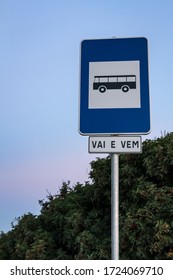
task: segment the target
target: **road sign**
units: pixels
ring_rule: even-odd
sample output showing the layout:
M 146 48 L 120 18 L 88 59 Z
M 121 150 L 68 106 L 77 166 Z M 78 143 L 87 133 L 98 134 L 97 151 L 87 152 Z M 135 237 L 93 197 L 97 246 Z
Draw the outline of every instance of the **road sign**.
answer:
M 121 39 L 109 39 L 87 40 L 82 41 L 81 46 L 81 70 L 80 93 L 80 107 L 79 130 L 81 134 L 88 135 L 137 134 L 147 134 L 150 130 L 150 117 L 149 94 L 148 67 L 148 44 L 146 38 L 123 38 Z
M 142 151 L 141 136 L 110 136 L 112 137 L 106 136 L 108 137 L 89 137 L 89 153 L 135 153 L 141 153 Z

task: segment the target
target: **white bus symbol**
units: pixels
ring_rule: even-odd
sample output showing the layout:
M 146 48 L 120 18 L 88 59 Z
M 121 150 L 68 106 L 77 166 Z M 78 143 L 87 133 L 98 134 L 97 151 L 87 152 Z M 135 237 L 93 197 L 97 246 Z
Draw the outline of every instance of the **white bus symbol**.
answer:
M 99 92 L 103 93 L 107 90 L 120 89 L 124 92 L 128 92 L 131 89 L 136 89 L 136 75 L 113 75 L 107 76 L 109 75 L 104 75 L 102 76 L 94 76 L 93 89 L 94 90 L 99 90 Z

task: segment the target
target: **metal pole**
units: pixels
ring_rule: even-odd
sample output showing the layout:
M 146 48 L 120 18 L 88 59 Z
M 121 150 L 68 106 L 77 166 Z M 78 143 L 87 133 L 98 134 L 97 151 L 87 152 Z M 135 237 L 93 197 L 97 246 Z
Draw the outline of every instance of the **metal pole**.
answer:
M 117 154 L 112 154 L 111 157 L 111 242 L 112 242 L 111 246 L 112 252 L 111 251 L 112 259 L 113 260 L 119 260 L 119 155 Z

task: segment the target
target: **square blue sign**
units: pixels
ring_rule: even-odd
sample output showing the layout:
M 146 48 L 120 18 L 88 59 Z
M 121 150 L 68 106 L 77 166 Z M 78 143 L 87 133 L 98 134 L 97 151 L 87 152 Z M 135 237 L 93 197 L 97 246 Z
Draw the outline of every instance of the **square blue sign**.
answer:
M 149 89 L 148 56 L 148 45 L 147 38 L 140 38 L 103 39 L 89 40 L 84 40 L 81 44 L 81 69 L 80 92 L 80 105 L 79 128 L 79 132 L 83 135 L 101 135 L 124 134 L 146 134 L 150 132 L 150 108 Z

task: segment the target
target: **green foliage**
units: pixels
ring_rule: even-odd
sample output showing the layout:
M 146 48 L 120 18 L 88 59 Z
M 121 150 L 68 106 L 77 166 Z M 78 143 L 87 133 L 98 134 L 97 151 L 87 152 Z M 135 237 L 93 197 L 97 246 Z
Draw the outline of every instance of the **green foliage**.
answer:
M 121 156 L 120 175 L 120 234 L 121 238 L 120 253 L 122 259 L 173 259 L 173 191 L 173 132 L 163 137 L 153 140 L 146 140 L 143 144 L 143 153 L 140 155 Z
M 8 260 L 17 259 L 55 259 L 59 260 L 72 259 L 85 259 L 89 260 L 94 259 L 111 259 L 111 253 L 111 163 L 110 156 L 106 158 L 99 158 L 91 162 L 90 181 L 83 184 L 78 183 L 74 186 L 70 186 L 70 182 L 62 184 L 59 192 L 55 195 L 48 194 L 46 200 L 40 200 L 39 203 L 41 207 L 40 215 L 36 216 L 30 213 L 24 215 L 16 219 L 12 226 L 12 230 L 5 234 L 1 231 L 0 238 L 0 259 Z M 120 155 L 120 162 L 120 259 L 173 259 L 173 148 L 173 132 L 164 136 L 154 140 L 146 140 L 143 144 L 143 150 L 142 154 L 134 155 Z

